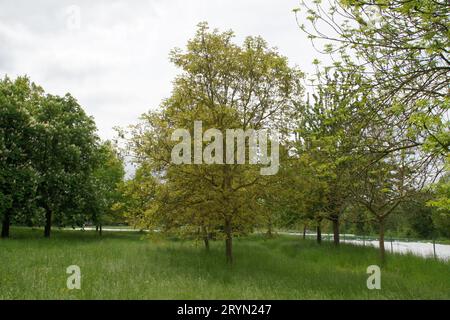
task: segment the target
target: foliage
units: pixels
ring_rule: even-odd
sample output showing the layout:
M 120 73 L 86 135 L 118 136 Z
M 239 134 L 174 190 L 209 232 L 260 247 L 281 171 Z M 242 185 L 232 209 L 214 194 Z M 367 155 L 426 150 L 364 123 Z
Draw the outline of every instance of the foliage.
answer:
M 93 119 L 87 115 L 75 99 L 69 93 L 62 97 L 43 93 L 43 89 L 32 83 L 25 77 L 19 77 L 13 81 L 6 77 L 0 83 L 0 196 L 1 200 L 0 213 L 2 217 L 2 237 L 9 237 L 9 226 L 12 222 L 23 223 L 30 225 L 41 225 L 45 223 L 45 236 L 49 237 L 52 222 L 62 225 L 82 225 L 89 219 L 87 211 L 91 211 L 94 220 L 100 220 L 100 212 L 107 211 L 118 196 L 115 186 L 123 177 L 122 163 L 113 153 L 112 147 L 107 144 L 100 146 Z
M 160 182 L 155 203 L 147 212 L 146 219 L 152 225 L 154 221 L 164 230 L 189 226 L 196 228 L 206 228 L 224 232 L 227 243 L 227 260 L 231 262 L 231 241 L 234 234 L 244 234 L 258 223 L 263 187 L 269 185 L 266 181 L 270 179 L 259 175 L 260 166 L 245 164 L 216 164 L 177 165 L 170 162 L 171 152 L 176 143 L 169 139 L 175 129 L 184 128 L 194 137 L 193 121 L 202 121 L 203 129 L 215 128 L 224 133 L 226 129 L 278 129 L 281 133 L 288 132 L 288 123 L 302 92 L 299 82 L 300 73 L 288 66 L 286 59 L 268 47 L 265 41 L 258 37 L 248 37 L 241 46 L 233 44 L 233 32 L 210 31 L 205 23 L 199 25 L 196 36 L 188 42 L 186 52 L 176 49 L 171 54 L 171 61 L 183 71 L 175 80 L 171 97 L 164 101 L 160 111 L 143 115 L 143 124 L 134 128 L 132 144 L 138 162 L 145 165 Z M 218 161 L 225 163 L 225 153 Z

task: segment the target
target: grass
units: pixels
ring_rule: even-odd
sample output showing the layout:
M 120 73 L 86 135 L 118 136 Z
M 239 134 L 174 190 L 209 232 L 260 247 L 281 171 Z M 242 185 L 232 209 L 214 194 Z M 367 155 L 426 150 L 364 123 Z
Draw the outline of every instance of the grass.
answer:
M 329 242 L 319 246 L 313 241 L 290 236 L 280 236 L 274 239 L 266 239 L 262 236 L 253 236 L 234 240 L 235 263 L 231 269 L 225 264 L 223 243 L 218 241 L 211 244 L 211 251 L 207 254 L 199 242 L 162 239 L 156 241 L 147 239 L 144 235 L 136 232 L 105 232 L 101 238 L 92 231 L 54 231 L 51 239 L 42 239 L 42 230 L 14 228 L 11 239 L 0 240 L 0 299 L 450 299 L 450 263 L 406 255 L 388 255 L 388 263 L 382 269 L 381 290 L 367 290 L 367 265 L 378 264 L 378 253 L 376 249 L 345 245 L 335 249 Z M 70 290 L 66 288 L 66 267 L 74 264 L 80 266 L 82 277 L 81 290 Z

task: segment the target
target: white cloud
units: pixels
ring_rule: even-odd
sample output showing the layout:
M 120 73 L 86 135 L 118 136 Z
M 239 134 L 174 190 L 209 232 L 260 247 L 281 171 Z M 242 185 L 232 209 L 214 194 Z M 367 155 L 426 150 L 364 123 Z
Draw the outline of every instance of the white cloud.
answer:
M 11 76 L 26 74 L 34 81 L 44 87 L 47 92 L 58 94 L 69 92 L 75 96 L 90 115 L 95 117 L 101 138 L 112 138 L 114 125 L 124 126 L 136 122 L 139 115 L 159 105 L 162 99 L 170 94 L 171 82 L 178 71 L 168 62 L 168 52 L 175 47 L 183 47 L 188 39 L 194 35 L 196 23 L 207 20 L 211 26 L 224 30 L 234 29 L 237 42 L 249 35 L 262 35 L 271 46 L 276 46 L 282 54 L 287 56 L 292 64 L 296 64 L 306 71 L 312 71 L 311 62 L 318 55 L 296 25 L 292 9 L 299 5 L 296 0 L 259 1 L 253 0 L 231 1 L 192 0 L 154 1 L 41 1 L 37 3 L 22 0 L 13 2 L 0 2 L 0 75 L 7 74 Z M 80 29 L 72 30 L 67 28 L 67 8 L 70 4 L 80 7 Z

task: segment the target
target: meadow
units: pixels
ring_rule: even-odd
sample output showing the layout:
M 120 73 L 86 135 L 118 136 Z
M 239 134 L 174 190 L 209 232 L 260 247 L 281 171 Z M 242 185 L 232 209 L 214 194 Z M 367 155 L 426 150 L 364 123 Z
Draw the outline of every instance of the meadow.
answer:
M 381 290 L 368 290 L 366 284 L 367 277 L 366 270 L 369 265 L 378 264 L 378 251 L 372 248 L 342 245 L 338 249 L 326 242 L 319 246 L 312 240 L 305 240 L 292 236 L 278 236 L 270 239 L 257 235 L 234 239 L 235 262 L 232 267 L 226 265 L 222 241 L 213 241 L 209 253 L 204 248 L 201 242 L 161 238 L 149 239 L 147 235 L 136 232 L 104 232 L 101 237 L 93 231 L 54 230 L 50 239 L 42 238 L 42 229 L 13 228 L 10 239 L 0 240 L 0 299 L 450 299 L 450 263 L 408 255 L 388 254 L 386 265 L 382 267 Z M 81 270 L 81 290 L 68 290 L 66 268 L 70 265 L 78 265 Z

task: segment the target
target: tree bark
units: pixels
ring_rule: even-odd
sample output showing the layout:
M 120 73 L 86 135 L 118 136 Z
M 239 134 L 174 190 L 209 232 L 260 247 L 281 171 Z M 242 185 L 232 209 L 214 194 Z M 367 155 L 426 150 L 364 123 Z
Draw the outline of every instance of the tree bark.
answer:
M 225 239 L 226 245 L 226 259 L 227 263 L 231 265 L 233 263 L 232 248 L 232 230 L 231 223 L 230 219 L 226 219 L 225 223 L 225 227 L 226 241 Z
M 320 222 L 317 226 L 317 243 L 320 244 L 321 244 L 322 241 L 321 228 Z
M 52 217 L 52 213 L 51 209 L 47 207 L 46 209 L 45 218 L 46 219 L 44 231 L 44 237 L 49 238 L 50 236 L 51 231 Z
M 209 251 L 210 246 L 209 245 L 209 235 L 207 231 L 206 227 L 202 226 L 202 235 L 206 251 Z
M 3 219 L 2 224 L 1 238 L 8 238 L 10 233 L 10 214 L 9 212 L 5 212 Z
M 307 225 L 305 224 L 303 228 L 303 240 L 307 239 L 306 238 L 306 231 Z
M 269 223 L 268 226 L 267 232 L 266 234 L 268 238 L 272 238 L 273 237 L 272 228 L 272 223 Z
M 337 216 L 336 218 L 332 220 L 333 226 L 334 245 L 337 246 L 338 246 L 340 242 L 339 225 L 339 219 Z
M 384 219 L 380 219 L 382 220 L 379 220 L 379 241 L 380 257 L 381 263 L 384 264 L 385 260 L 385 253 L 384 236 L 385 228 L 384 223 Z

